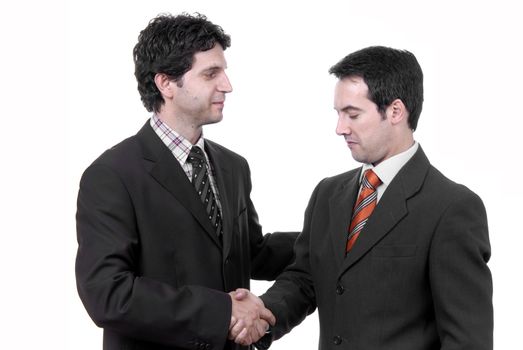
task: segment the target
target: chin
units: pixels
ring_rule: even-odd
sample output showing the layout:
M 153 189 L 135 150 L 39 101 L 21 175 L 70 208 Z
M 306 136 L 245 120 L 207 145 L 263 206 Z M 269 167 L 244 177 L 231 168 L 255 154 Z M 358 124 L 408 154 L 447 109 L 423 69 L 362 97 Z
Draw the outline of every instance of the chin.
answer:
M 223 115 L 218 115 L 220 116 L 214 116 L 210 118 L 209 119 L 207 123 L 208 124 L 214 124 L 219 122 L 222 121 L 223 117 Z
M 356 153 L 353 151 L 351 154 L 353 159 L 358 162 L 363 163 L 367 162 L 366 161 L 366 158 L 361 155 Z

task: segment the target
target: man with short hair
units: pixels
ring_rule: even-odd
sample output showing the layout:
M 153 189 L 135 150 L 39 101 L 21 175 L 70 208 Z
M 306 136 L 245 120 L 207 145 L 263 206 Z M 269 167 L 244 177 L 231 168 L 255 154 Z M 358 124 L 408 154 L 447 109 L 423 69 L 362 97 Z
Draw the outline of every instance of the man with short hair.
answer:
M 153 114 L 138 133 L 106 151 L 83 173 L 78 197 L 77 230 L 79 244 L 76 265 L 77 284 L 80 297 L 93 321 L 104 330 L 103 349 L 119 349 L 235 349 L 240 347 L 228 340 L 228 329 L 235 325 L 242 326 L 242 337 L 249 339 L 263 335 L 274 317 L 258 300 L 235 300 L 230 297 L 238 287 L 249 288 L 250 278 L 273 280 L 292 259 L 292 249 L 297 233 L 278 233 L 262 235 L 256 212 L 250 198 L 251 182 L 248 164 L 243 157 L 203 137 L 202 129 L 204 125 L 221 121 L 226 95 L 232 88 L 225 71 L 227 66 L 223 51 L 230 46 L 230 39 L 221 28 L 200 15 L 194 16 L 183 14 L 178 16 L 162 15 L 154 18 L 142 32 L 134 50 L 135 73 L 141 98 L 146 109 Z
M 313 193 L 306 211 L 303 230 L 295 245 L 295 260 L 261 298 L 276 317 L 277 323 L 272 330 L 273 338 L 277 339 L 289 331 L 318 307 L 320 327 L 319 349 L 427 350 L 448 349 L 492 350 L 493 344 L 492 279 L 487 263 L 490 257 L 490 250 L 486 213 L 481 199 L 469 189 L 450 180 L 433 167 L 413 135 L 421 112 L 423 99 L 423 73 L 415 57 L 411 52 L 384 47 L 368 47 L 345 57 L 329 71 L 338 78 L 334 96 L 334 107 L 338 114 L 337 134 L 344 137 L 354 159 L 362 163 L 362 167 L 320 181 Z M 237 298 L 246 298 L 244 292 Z

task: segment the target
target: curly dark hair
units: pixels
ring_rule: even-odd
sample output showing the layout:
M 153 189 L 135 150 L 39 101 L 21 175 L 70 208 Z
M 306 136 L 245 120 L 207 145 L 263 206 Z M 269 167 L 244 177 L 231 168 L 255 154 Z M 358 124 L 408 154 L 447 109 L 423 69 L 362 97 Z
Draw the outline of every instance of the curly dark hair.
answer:
M 154 82 L 155 74 L 164 73 L 179 84 L 183 84 L 181 79 L 184 74 L 191 69 L 195 53 L 212 49 L 218 42 L 224 50 L 230 46 L 230 36 L 224 33 L 222 28 L 207 20 L 206 16 L 199 14 L 191 15 L 183 13 L 176 16 L 168 14 L 161 14 L 151 20 L 145 29 L 141 31 L 133 51 L 133 55 L 135 66 L 135 74 L 138 84 L 138 90 L 145 108 L 150 112 L 158 112 L 164 101 Z
M 329 73 L 333 74 L 340 79 L 351 76 L 360 76 L 368 86 L 368 98 L 376 104 L 380 112 L 384 113 L 386 108 L 396 99 L 400 99 L 405 105 L 409 113 L 408 123 L 412 130 L 416 130 L 423 103 L 423 75 L 422 70 L 415 56 L 408 51 L 379 46 L 371 46 L 352 53 L 346 56 L 330 69 Z

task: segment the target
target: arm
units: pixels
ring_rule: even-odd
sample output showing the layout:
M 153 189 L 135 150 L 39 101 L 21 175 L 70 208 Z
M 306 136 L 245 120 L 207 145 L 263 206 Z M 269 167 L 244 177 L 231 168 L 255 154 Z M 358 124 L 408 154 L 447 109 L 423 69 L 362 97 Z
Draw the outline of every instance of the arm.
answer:
M 316 188 L 312 195 L 305 213 L 303 232 L 299 235 L 294 248 L 295 260 L 277 279 L 275 283 L 261 298 L 268 309 L 272 311 L 276 318 L 276 324 L 272 330 L 272 335 L 273 339 L 278 339 L 304 320 L 306 316 L 312 313 L 316 307 L 316 303 L 314 285 L 309 261 L 311 233 L 311 223 L 315 210 L 322 210 L 316 207 L 317 201 L 317 196 L 321 183 Z
M 139 275 L 140 249 L 139 231 L 131 198 L 119 176 L 107 166 L 95 165 L 87 169 L 82 178 L 78 197 L 77 228 L 79 246 L 76 263 L 76 275 L 79 294 L 89 314 L 97 325 L 124 335 L 176 347 L 190 347 L 197 343 L 210 344 L 212 349 L 222 349 L 225 342 L 231 317 L 231 297 L 226 293 L 198 286 L 184 286 L 178 289 L 166 283 Z
M 481 199 L 467 189 L 446 211 L 437 226 L 430 252 L 430 282 L 433 295 L 437 326 L 442 346 L 441 349 L 478 349 L 491 350 L 493 346 L 493 335 L 492 282 L 491 275 L 487 263 L 490 257 L 490 249 L 486 213 Z

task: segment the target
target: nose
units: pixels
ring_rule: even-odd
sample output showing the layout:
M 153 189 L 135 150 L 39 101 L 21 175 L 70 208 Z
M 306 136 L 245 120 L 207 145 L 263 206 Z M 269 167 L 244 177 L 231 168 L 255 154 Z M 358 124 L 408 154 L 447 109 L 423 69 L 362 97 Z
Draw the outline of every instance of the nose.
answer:
M 336 134 L 340 136 L 346 135 L 350 135 L 351 133 L 351 129 L 347 120 L 349 118 L 345 118 L 341 113 L 339 113 L 338 118 L 338 120 L 336 128 Z
M 222 78 L 218 87 L 221 92 L 228 93 L 233 91 L 232 86 L 228 77 L 226 73 L 224 71 Z

